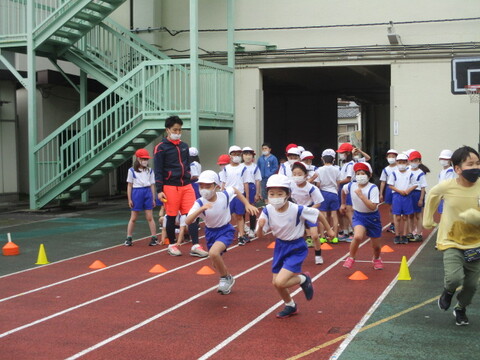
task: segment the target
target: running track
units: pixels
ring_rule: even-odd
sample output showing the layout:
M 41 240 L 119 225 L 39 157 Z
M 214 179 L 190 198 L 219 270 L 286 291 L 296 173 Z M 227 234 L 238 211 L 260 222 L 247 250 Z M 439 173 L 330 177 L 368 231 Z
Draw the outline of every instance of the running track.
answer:
M 369 241 L 365 241 L 359 252 L 355 266 L 351 271 L 341 266 L 348 251 L 348 243 L 333 244 L 333 249 L 323 252 L 325 265 L 314 265 L 312 248 L 303 268 L 312 274 L 316 292 L 313 300 L 307 303 L 302 292 L 297 289 L 295 299 L 300 310 L 297 316 L 281 320 L 275 318 L 275 313 L 284 306 L 272 286 L 270 269 L 272 250 L 266 247 L 274 240 L 271 235 L 255 240 L 243 247 L 232 246 L 225 256 L 226 264 L 237 279 L 232 294 L 224 296 L 216 293 L 217 275 L 196 275 L 197 271 L 205 265 L 211 266 L 210 260 L 188 257 L 189 244 L 182 247 L 185 256 L 171 258 L 164 247 L 148 247 L 148 239 L 137 240 L 133 247 L 118 246 L 25 271 L 0 277 L 0 347 L 3 359 L 76 359 L 136 359 L 288 359 L 317 346 L 317 350 L 308 355 L 299 355 L 304 359 L 328 359 L 341 344 L 328 342 L 350 332 L 357 325 L 383 292 L 396 277 L 402 255 L 411 257 L 419 247 L 418 243 L 394 246 L 392 234 L 384 233 L 385 243 L 395 250 L 391 253 L 381 255 L 386 265 L 384 271 L 374 271 L 371 266 L 371 250 Z M 370 279 L 363 281 L 352 281 L 347 278 L 356 270 L 363 271 Z M 98 258 L 108 266 L 99 270 L 91 270 L 87 267 Z M 168 271 L 160 274 L 148 273 L 155 264 L 163 265 Z

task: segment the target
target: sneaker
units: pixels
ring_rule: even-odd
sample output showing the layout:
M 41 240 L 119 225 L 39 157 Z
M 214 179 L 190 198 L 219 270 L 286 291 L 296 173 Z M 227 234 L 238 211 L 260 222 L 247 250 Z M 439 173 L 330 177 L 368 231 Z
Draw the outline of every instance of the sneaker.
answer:
M 230 275 L 228 275 L 228 276 L 220 278 L 219 285 L 217 291 L 223 295 L 226 295 L 230 293 L 233 286 L 235 282 L 234 278 Z
M 353 266 L 355 262 L 355 259 L 351 257 L 348 257 L 345 261 L 343 265 L 343 267 L 348 268 L 346 269 L 351 269 Z
M 208 256 L 208 252 L 204 250 L 200 244 L 196 244 L 191 247 L 190 254 L 192 256 L 203 258 Z
M 342 235 L 344 236 L 339 236 L 338 238 L 339 242 L 346 242 L 349 237 L 347 236 L 349 235 Z
M 408 236 L 402 236 L 401 239 L 401 244 L 407 244 L 409 243 Z
M 253 230 L 249 228 L 248 231 L 246 231 L 247 236 L 250 238 L 255 238 L 255 234 L 254 230 Z
M 309 237 L 311 236 L 307 237 L 305 241 L 306 241 L 307 247 L 311 248 L 315 245 L 313 245 L 313 241 L 311 237 Z
M 327 239 L 325 238 L 321 238 L 319 239 L 321 244 L 328 242 L 327 241 Z
M 167 251 L 169 255 L 174 256 L 181 256 L 182 254 L 181 252 L 176 245 L 169 245 Z
M 156 237 L 152 237 L 150 242 L 149 245 L 150 246 L 154 246 L 158 245 L 158 242 Z
M 415 234 L 413 239 L 409 239 L 410 242 L 419 242 L 423 241 L 423 239 L 422 235 L 418 234 Z
M 406 236 L 407 239 L 410 240 L 414 239 L 414 235 L 412 233 L 408 233 Z
M 310 273 L 308 272 L 302 273 L 306 278 L 306 280 L 300 285 L 305 294 L 305 296 L 308 301 L 312 299 L 314 294 L 314 290 L 310 275 Z
M 324 261 L 322 256 L 315 256 L 315 263 L 316 265 L 320 265 L 324 263 Z
M 383 270 L 384 267 L 383 264 L 382 260 L 380 258 L 378 259 L 373 259 L 373 266 L 374 270 Z
M 127 238 L 124 243 L 124 246 L 133 246 L 132 237 L 127 237 Z
M 448 290 L 444 289 L 443 293 L 441 295 L 438 300 L 438 307 L 442 310 L 446 311 L 450 307 L 454 292 L 449 292 Z
M 389 228 L 385 231 L 392 233 L 395 233 L 395 228 L 394 224 L 390 224 Z
M 344 240 L 346 241 L 344 242 L 351 243 L 353 239 L 353 235 L 348 237 Z
M 394 239 L 394 244 L 400 244 L 402 243 L 401 240 L 400 236 L 395 236 Z
M 332 243 L 337 244 L 339 241 L 340 240 L 336 237 L 332 239 L 331 242 Z
M 293 306 L 285 306 L 285 308 L 280 312 L 276 314 L 276 317 L 281 319 L 290 317 L 291 316 L 295 315 L 298 313 L 296 304 Z
M 239 236 L 238 239 L 238 245 L 240 246 L 244 246 L 247 242 L 251 241 L 245 236 Z
M 459 307 L 455 307 L 453 314 L 455 316 L 456 320 L 456 325 L 462 326 L 463 325 L 468 325 L 469 323 L 468 317 L 466 315 L 466 309 L 464 308 Z

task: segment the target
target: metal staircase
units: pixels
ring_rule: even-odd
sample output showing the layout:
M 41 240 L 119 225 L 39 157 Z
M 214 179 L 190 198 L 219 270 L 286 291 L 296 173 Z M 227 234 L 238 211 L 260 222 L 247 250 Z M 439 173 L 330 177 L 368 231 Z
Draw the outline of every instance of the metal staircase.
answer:
M 28 45 L 27 29 L 17 24 L 11 28 L 0 21 L 0 49 L 27 53 L 34 50 L 37 55 L 48 57 L 51 61 L 65 60 L 73 63 L 85 72 L 105 85 L 108 89 L 57 129 L 33 146 L 30 168 L 35 180 L 30 182 L 31 208 L 41 208 L 53 200 L 70 201 L 86 190 L 112 170 L 131 158 L 136 150 L 149 144 L 163 132 L 163 120 L 171 114 L 176 114 L 184 118 L 185 128 L 190 128 L 191 106 L 192 95 L 189 86 L 192 75 L 190 60 L 173 60 L 129 31 L 106 17 L 126 0 L 30 0 L 35 4 L 29 4 L 35 13 L 36 24 L 33 33 L 33 50 Z M 212 128 L 233 128 L 233 70 L 229 67 L 197 60 L 199 87 L 202 91 L 198 95 L 199 127 Z M 0 7 L 0 13 L 19 19 L 29 16 L 27 0 L 5 0 Z

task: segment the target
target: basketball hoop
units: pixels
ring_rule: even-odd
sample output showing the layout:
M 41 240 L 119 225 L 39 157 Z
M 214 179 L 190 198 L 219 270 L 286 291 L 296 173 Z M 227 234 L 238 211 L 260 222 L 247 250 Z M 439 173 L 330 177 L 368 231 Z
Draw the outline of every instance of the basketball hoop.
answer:
M 470 102 L 473 103 L 480 103 L 480 85 L 469 85 L 465 86 L 465 91 L 470 97 Z

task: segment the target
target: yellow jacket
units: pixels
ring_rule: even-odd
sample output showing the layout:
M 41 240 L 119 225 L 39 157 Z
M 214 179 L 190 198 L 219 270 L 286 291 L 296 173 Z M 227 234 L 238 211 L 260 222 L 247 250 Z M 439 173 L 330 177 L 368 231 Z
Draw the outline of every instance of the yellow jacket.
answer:
M 443 211 L 438 229 L 437 240 L 437 249 L 442 250 L 450 248 L 467 249 L 480 247 L 480 179 L 471 187 L 460 186 L 455 179 L 450 179 L 442 182 L 433 187 L 427 196 L 424 213 L 423 222 L 423 226 L 428 229 L 438 225 L 434 222 L 433 217 L 441 200 L 444 200 Z

